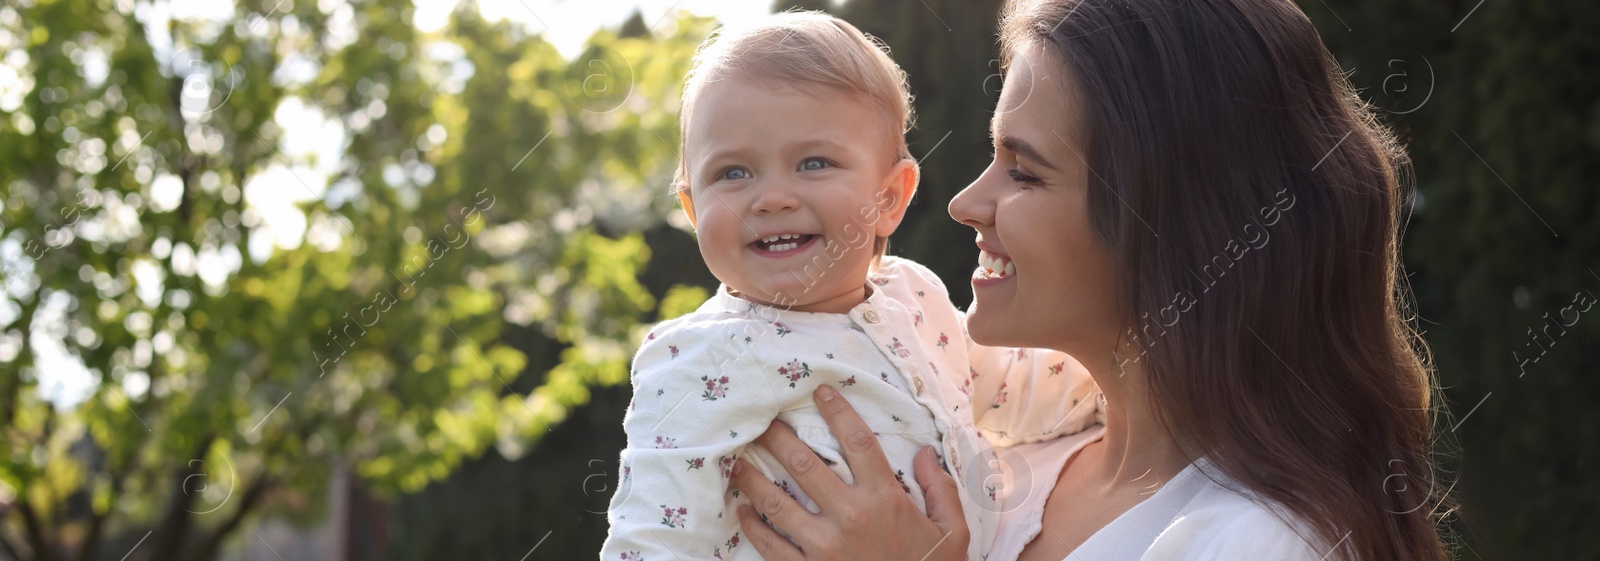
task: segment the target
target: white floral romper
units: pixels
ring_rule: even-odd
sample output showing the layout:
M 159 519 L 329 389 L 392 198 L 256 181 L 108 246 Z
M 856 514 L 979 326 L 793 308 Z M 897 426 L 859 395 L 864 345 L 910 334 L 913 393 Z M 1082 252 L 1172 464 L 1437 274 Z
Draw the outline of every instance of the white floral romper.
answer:
M 887 256 L 869 279 L 871 292 L 865 301 L 844 314 L 794 312 L 754 304 L 731 295 L 725 286 L 695 312 L 657 325 L 636 354 L 631 377 L 634 395 L 624 422 L 628 443 L 621 453 L 621 482 L 607 512 L 611 529 L 600 554 L 603 560 L 761 559 L 744 540 L 733 507 L 749 501 L 729 484 L 733 459 L 742 457 L 812 512 L 819 510 L 767 451 L 753 442 L 775 418 L 788 424 L 845 482 L 854 482 L 838 444 L 814 405 L 811 392 L 821 383 L 837 388 L 877 435 L 892 469 L 915 505 L 926 512 L 923 494 L 913 476 L 912 461 L 919 448 L 933 445 L 944 468 L 955 476 L 972 537 L 968 558 L 982 560 L 994 538 L 998 520 L 997 494 L 1006 490 L 990 439 L 1007 445 L 1080 432 L 1096 422 L 1092 382 L 1077 363 L 1059 352 L 984 348 L 968 344 L 963 317 L 936 276 L 916 262 Z M 1013 405 L 1010 394 L 1060 395 L 1060 400 L 1029 400 Z

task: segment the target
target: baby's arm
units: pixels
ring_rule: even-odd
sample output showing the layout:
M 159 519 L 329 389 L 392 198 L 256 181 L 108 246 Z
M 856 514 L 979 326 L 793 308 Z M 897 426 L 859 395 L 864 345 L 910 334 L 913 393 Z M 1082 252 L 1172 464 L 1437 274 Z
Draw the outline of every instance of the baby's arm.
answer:
M 743 372 L 760 372 L 742 339 L 731 341 L 726 336 L 734 331 L 725 324 L 679 325 L 643 345 L 635 359 L 632 379 L 634 398 L 624 422 L 628 446 L 621 452 L 622 480 L 608 510 L 609 534 L 602 548 L 601 559 L 608 561 L 647 559 L 708 559 L 730 557 L 733 548 L 750 547 L 738 531 L 736 513 L 723 511 L 732 462 L 775 418 L 780 408 L 773 398 L 777 395 Z
M 1105 420 L 1097 402 L 1098 388 L 1084 367 L 1068 354 L 1048 349 L 1022 349 L 987 347 L 971 342 L 969 337 L 968 348 L 975 424 L 995 446 L 1012 446 L 1023 443 L 1044 441 L 1082 431 Z

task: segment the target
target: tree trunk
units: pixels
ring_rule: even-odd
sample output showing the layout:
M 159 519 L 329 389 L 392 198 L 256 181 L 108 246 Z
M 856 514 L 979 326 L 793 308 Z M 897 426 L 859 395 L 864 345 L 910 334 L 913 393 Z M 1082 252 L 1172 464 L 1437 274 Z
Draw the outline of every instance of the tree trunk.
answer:
M 153 540 L 146 550 L 146 559 L 170 560 L 179 558 L 192 518 L 192 513 L 189 509 L 193 501 L 193 497 L 186 490 L 189 478 L 203 474 L 193 461 L 188 461 L 175 475 L 171 499 Z M 208 453 L 213 441 L 211 435 L 203 435 L 191 457 L 195 459 L 203 459 Z
M 275 483 L 269 476 L 262 474 L 249 486 L 242 496 L 240 504 L 233 514 L 186 557 L 184 561 L 213 561 L 219 552 L 221 544 L 232 532 L 236 531 L 246 515 L 253 511 L 267 491 Z
M 33 550 L 33 560 L 38 561 L 51 561 L 53 557 L 51 545 L 45 536 L 43 528 L 32 506 L 25 497 L 19 496 L 17 503 L 17 510 L 22 515 L 26 531 L 26 539 L 29 545 Z

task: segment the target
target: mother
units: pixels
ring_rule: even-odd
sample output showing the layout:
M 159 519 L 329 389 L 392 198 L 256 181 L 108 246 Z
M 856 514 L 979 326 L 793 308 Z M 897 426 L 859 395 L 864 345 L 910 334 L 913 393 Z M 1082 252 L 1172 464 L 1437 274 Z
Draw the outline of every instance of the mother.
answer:
M 1002 20 L 1002 49 L 1008 71 L 993 129 L 995 161 L 949 205 L 952 217 L 977 231 L 979 248 L 1014 261 L 1015 276 L 973 280 L 975 302 L 967 321 L 972 339 L 987 345 L 1062 349 L 1080 360 L 1107 396 L 1106 426 L 1077 436 L 1005 450 L 1013 483 L 991 560 L 1026 559 L 1446 559 L 1435 518 L 1442 501 L 1430 478 L 1431 374 L 1420 339 L 1403 316 L 1406 295 L 1397 254 L 1405 155 L 1349 86 L 1308 19 L 1289 0 L 1021 0 L 1009 2 Z M 930 481 L 929 516 L 916 512 L 895 488 L 875 489 L 887 476 L 859 475 L 856 486 L 844 485 L 819 463 L 787 430 L 777 426 L 762 438 L 825 510 L 813 515 L 747 469 L 735 481 L 794 542 L 781 538 L 746 507 L 739 512 L 748 538 L 769 559 L 959 559 L 968 535 L 948 479 L 936 479 L 931 461 L 919 462 L 918 480 Z M 850 451 L 855 472 L 887 469 L 870 435 L 842 399 L 819 404 Z

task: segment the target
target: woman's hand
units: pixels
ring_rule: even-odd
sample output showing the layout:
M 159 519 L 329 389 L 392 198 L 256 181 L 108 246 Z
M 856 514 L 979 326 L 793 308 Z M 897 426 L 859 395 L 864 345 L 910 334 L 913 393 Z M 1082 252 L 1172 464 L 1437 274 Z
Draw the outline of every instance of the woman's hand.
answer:
M 925 448 L 916 456 L 913 470 L 926 499 L 928 514 L 920 512 L 898 484 L 872 430 L 834 388 L 822 385 L 812 396 L 843 451 L 844 458 L 855 478 L 854 485 L 846 484 L 787 426 L 776 422 L 756 441 L 765 446 L 821 510 L 814 515 L 740 459 L 734 466 L 733 483 L 749 496 L 753 507 L 741 505 L 737 514 L 749 542 L 770 561 L 863 559 L 884 560 L 965 560 L 970 535 L 953 478 L 938 467 L 932 448 Z M 792 537 L 791 543 L 762 521 L 755 508 Z

